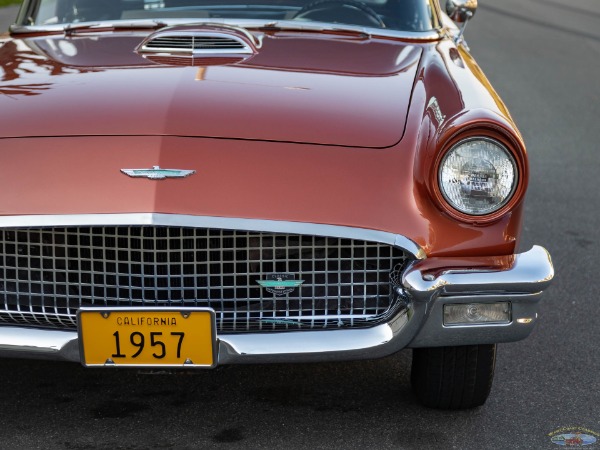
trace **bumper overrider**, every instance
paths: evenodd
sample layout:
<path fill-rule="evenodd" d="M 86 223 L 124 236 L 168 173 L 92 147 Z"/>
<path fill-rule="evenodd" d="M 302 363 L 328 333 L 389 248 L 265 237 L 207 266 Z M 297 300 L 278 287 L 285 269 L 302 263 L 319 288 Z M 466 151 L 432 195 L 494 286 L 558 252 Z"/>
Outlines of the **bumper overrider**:
<path fill-rule="evenodd" d="M 247 333 L 218 333 L 217 338 L 217 364 L 330 361 L 368 359 L 387 356 L 407 347 L 427 347 L 487 344 L 517 341 L 526 338 L 531 332 L 537 320 L 538 303 L 543 292 L 551 283 L 554 273 L 551 257 L 543 247 L 535 246 L 527 252 L 511 256 L 458 258 L 423 258 L 418 247 L 413 245 L 410 251 L 417 257 L 403 273 L 401 285 L 395 287 L 395 294 L 404 307 L 400 308 L 385 322 L 369 328 Z M 73 361 L 80 361 L 80 348 L 77 331 L 13 326 L 4 323 L 0 328 L 0 356 Z M 467 311 L 472 312 L 490 305 L 502 305 L 506 320 L 461 322 L 448 324 L 445 318 L 445 310 L 450 305 L 461 305 Z M 296 225 L 287 224 L 286 231 L 297 231 L 319 233 L 341 237 L 353 235 L 357 231 L 350 228 L 300 224 Z M 235 228 L 283 231 L 275 222 L 238 220 Z M 411 241 L 400 236 L 370 231 L 369 238 L 406 248 Z M 170 219 L 153 215 L 141 222 L 169 224 Z"/>

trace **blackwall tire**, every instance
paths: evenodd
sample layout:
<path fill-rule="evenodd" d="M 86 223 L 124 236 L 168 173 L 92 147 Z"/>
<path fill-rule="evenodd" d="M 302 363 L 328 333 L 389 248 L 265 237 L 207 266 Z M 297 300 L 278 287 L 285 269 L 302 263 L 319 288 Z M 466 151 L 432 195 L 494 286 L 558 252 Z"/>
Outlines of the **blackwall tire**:
<path fill-rule="evenodd" d="M 484 404 L 490 392 L 494 375 L 496 348 L 495 344 L 487 345 L 460 346 L 413 349 L 411 380 L 413 390 L 419 401 L 426 407 L 441 409 L 465 409 L 480 406 Z"/>

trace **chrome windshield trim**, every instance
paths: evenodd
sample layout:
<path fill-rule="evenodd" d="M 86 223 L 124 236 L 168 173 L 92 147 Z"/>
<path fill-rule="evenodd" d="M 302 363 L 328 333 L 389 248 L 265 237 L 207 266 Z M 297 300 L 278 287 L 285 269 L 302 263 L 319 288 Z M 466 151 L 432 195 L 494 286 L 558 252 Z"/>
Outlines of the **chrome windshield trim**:
<path fill-rule="evenodd" d="M 302 234 L 329 237 L 355 239 L 381 243 L 401 248 L 409 252 L 417 259 L 425 259 L 426 255 L 423 249 L 414 242 L 405 236 L 377 230 L 344 226 L 310 223 L 252 219 L 153 213 L 127 213 L 123 214 L 85 214 L 63 215 L 36 215 L 0 216 L 0 228 L 27 227 L 86 226 L 148 225 L 169 226 L 177 226 L 201 228 L 215 228 L 233 230 L 258 231 L 279 233 Z"/>
<path fill-rule="evenodd" d="M 9 29 L 12 34 L 41 33 L 59 33 L 85 29 L 89 26 L 88 30 L 93 33 L 96 28 L 98 32 L 106 28 L 111 28 L 127 30 L 129 28 L 146 27 L 151 28 L 155 27 L 181 25 L 218 25 L 240 27 L 252 30 L 264 28 L 283 31 L 314 32 L 324 31 L 335 32 L 342 32 L 346 31 L 360 33 L 373 37 L 394 38 L 421 41 L 432 41 L 439 40 L 443 35 L 441 28 L 425 31 L 408 31 L 385 29 L 339 24 L 333 24 L 322 22 L 300 22 L 292 20 L 270 21 L 251 19 L 218 19 L 212 18 L 191 20 L 186 18 L 178 19 L 166 19 L 158 18 L 151 20 L 147 19 L 131 20 L 133 19 L 103 21 L 81 22 L 75 25 L 69 24 L 43 25 L 32 25 L 12 24 Z"/>
<path fill-rule="evenodd" d="M 9 31 L 16 34 L 23 33 L 62 33 L 69 34 L 79 31 L 87 31 L 92 32 L 96 31 L 100 32 L 112 28 L 119 30 L 140 29 L 147 29 L 151 31 L 166 26 L 166 23 L 156 20 L 141 19 L 139 20 L 124 20 L 96 21 L 60 24 L 46 25 L 21 25 L 17 23 L 10 25 Z"/>

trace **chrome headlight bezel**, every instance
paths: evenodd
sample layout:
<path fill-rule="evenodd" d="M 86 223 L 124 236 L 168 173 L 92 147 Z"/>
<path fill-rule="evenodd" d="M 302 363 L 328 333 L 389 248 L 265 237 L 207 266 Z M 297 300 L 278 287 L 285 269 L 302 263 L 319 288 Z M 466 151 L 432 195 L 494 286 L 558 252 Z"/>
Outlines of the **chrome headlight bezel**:
<path fill-rule="evenodd" d="M 519 185 L 521 176 L 519 164 L 514 154 L 510 151 L 508 147 L 498 140 L 490 137 L 474 135 L 457 141 L 446 150 L 440 160 L 436 170 L 437 186 L 447 208 L 461 216 L 476 218 L 478 219 L 493 216 L 509 204 L 514 197 Z M 448 192 L 443 179 L 443 172 L 450 157 L 454 155 L 461 147 L 476 141 L 484 142 L 494 146 L 496 150 L 506 157 L 506 160 L 512 169 L 512 179 L 510 183 L 510 188 L 503 193 L 503 198 L 488 209 L 470 209 L 462 203 L 456 202 Z M 496 171 L 498 166 L 493 166 Z"/>

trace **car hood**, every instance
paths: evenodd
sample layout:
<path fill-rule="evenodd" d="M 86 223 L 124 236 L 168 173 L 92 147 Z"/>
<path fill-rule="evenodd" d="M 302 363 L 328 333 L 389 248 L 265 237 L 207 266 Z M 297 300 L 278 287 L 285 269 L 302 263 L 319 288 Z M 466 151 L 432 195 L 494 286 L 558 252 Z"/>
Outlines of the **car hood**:
<path fill-rule="evenodd" d="M 402 139 L 413 86 L 422 49 L 410 44 L 362 37 L 291 33 L 262 36 L 262 46 L 252 58 L 237 64 L 196 67 L 160 64 L 143 58 L 134 51 L 145 35 L 133 33 L 100 33 L 81 37 L 49 36 L 5 41 L 0 50 L 2 84 L 0 88 L 0 109 L 5 112 L 0 123 L 0 137 L 105 136 L 123 136 L 146 135 L 225 138 L 380 148 L 394 145 Z"/>

